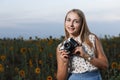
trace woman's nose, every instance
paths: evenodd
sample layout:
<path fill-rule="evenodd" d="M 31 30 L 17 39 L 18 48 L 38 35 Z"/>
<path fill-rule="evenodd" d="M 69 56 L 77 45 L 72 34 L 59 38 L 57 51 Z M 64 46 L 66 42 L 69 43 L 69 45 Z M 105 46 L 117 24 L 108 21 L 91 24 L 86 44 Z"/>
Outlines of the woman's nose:
<path fill-rule="evenodd" d="M 73 23 L 75 22 L 71 21 L 70 23 L 70 27 L 73 27 L 75 25 Z"/>

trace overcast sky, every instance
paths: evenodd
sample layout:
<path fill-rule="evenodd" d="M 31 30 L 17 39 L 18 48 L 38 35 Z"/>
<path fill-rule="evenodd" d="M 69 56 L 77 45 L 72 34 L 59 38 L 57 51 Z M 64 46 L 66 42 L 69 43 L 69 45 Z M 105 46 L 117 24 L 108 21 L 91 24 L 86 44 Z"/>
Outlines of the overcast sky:
<path fill-rule="evenodd" d="M 0 0 L 0 38 L 8 37 L 10 38 L 19 37 L 21 36 L 25 38 L 33 37 L 37 36 L 41 38 L 45 38 L 50 36 L 57 37 L 64 35 L 64 18 L 67 12 L 72 9 L 75 8 L 81 9 L 85 14 L 87 21 L 89 27 L 91 31 L 100 37 L 106 35 L 114 36 L 118 36 L 120 33 L 120 0 Z"/>

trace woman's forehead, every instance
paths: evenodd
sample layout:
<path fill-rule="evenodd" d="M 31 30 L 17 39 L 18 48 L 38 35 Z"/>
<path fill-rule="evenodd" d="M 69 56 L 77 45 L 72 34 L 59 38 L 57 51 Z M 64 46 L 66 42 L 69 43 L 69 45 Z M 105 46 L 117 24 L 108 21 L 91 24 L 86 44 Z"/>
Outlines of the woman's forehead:
<path fill-rule="evenodd" d="M 67 18 L 73 18 L 80 19 L 80 16 L 75 12 L 71 12 L 67 14 Z"/>

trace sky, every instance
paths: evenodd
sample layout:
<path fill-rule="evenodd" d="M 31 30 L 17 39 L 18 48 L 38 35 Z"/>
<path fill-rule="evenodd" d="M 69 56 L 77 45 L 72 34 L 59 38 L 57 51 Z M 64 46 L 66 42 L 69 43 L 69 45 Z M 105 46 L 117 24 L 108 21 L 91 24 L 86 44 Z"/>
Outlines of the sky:
<path fill-rule="evenodd" d="M 0 38 L 17 38 L 22 37 L 26 39 L 30 38 L 28 37 L 32 37 L 34 38 L 36 36 L 40 38 L 47 38 L 50 36 L 52 36 L 54 38 L 58 38 L 62 36 L 64 36 L 64 19 L 67 12 L 73 8 L 80 9 L 84 12 L 87 22 L 88 25 L 90 30 L 98 36 L 100 37 L 104 37 L 104 35 L 117 36 L 120 34 L 120 0 L 0 0 Z"/>

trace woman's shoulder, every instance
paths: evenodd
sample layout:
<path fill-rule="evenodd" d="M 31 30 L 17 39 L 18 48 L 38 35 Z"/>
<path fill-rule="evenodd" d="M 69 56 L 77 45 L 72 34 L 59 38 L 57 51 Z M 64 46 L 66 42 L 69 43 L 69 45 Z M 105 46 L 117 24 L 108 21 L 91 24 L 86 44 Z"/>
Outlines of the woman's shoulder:
<path fill-rule="evenodd" d="M 61 42 L 57 45 L 57 49 L 61 49 L 60 48 L 63 44 L 63 42 Z"/>
<path fill-rule="evenodd" d="M 62 46 L 62 42 L 60 43 L 59 43 L 57 47 L 58 47 L 58 48 Z"/>
<path fill-rule="evenodd" d="M 89 36 L 89 40 L 95 45 L 96 43 L 97 41 L 98 43 L 99 39 L 96 34 L 91 33 Z"/>
<path fill-rule="evenodd" d="M 89 35 L 89 40 L 93 43 L 100 42 L 100 40 L 97 35 L 92 33 L 92 34 Z"/>
<path fill-rule="evenodd" d="M 95 37 L 96 35 L 92 33 L 90 34 L 89 35 L 89 40 L 91 41 L 95 40 Z"/>
<path fill-rule="evenodd" d="M 90 39 L 94 40 L 98 38 L 96 34 L 92 33 L 90 34 L 89 35 L 89 39 Z"/>

